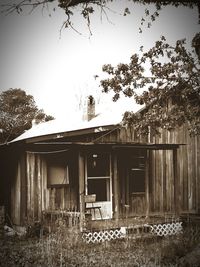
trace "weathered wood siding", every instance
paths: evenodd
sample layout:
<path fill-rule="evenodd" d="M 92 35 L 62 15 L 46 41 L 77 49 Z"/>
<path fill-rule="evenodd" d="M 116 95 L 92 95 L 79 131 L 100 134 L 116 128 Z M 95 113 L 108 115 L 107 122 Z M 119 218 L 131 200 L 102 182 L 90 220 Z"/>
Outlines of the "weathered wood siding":
<path fill-rule="evenodd" d="M 151 138 L 151 141 L 157 143 L 169 143 L 186 144 L 184 145 L 180 145 L 177 155 L 177 177 L 174 177 L 172 166 L 173 164 L 173 155 L 172 151 L 156 151 L 152 152 L 151 167 L 151 173 L 150 173 L 152 192 L 158 192 L 155 194 L 151 193 L 151 210 L 154 211 L 168 212 L 173 211 L 174 201 L 174 179 L 177 179 L 179 186 L 178 197 L 180 201 L 180 211 L 188 213 L 198 213 L 200 210 L 200 171 L 200 136 L 191 137 L 188 132 L 186 125 L 173 131 L 161 130 L 161 137 Z"/>
<path fill-rule="evenodd" d="M 8 174 L 7 181 L 8 182 L 7 186 L 10 187 L 7 192 L 10 192 L 9 201 L 10 202 L 8 205 L 7 209 L 10 210 L 10 214 L 7 213 L 8 217 L 10 215 L 9 221 L 10 219 L 12 223 L 16 224 L 20 224 L 22 217 L 26 217 L 26 200 L 25 202 L 26 196 L 26 186 L 25 165 L 25 159 L 24 155 L 21 155 L 21 157 L 18 153 L 17 156 L 18 160 L 13 160 L 12 165 L 9 166 L 10 170 L 7 171 L 7 176 Z"/>
<path fill-rule="evenodd" d="M 19 225 L 20 224 L 20 220 L 21 204 L 20 198 L 21 194 L 21 178 L 20 171 L 21 173 L 20 163 L 18 163 L 17 167 L 17 171 L 13 181 L 12 183 L 11 192 L 11 208 L 12 206 L 11 213 L 11 218 L 12 222 Z"/>
<path fill-rule="evenodd" d="M 149 158 L 149 208 L 151 213 L 175 213 L 175 196 L 180 202 L 180 212 L 185 213 L 200 213 L 200 136 L 190 136 L 186 125 L 185 125 L 172 131 L 160 130 L 160 135 L 155 137 L 151 136 L 145 137 L 137 137 L 132 128 L 124 128 L 114 131 L 107 135 L 103 135 L 97 140 L 100 142 L 118 141 L 125 142 L 148 142 L 160 144 L 181 144 L 177 154 L 177 173 L 175 178 L 173 167 L 174 162 L 173 151 L 171 150 L 164 150 L 150 151 Z M 174 187 L 177 183 L 178 187 L 177 192 L 174 191 Z"/>
<path fill-rule="evenodd" d="M 77 173 L 72 171 L 71 181 L 70 184 L 66 186 L 54 187 L 48 187 L 47 162 L 47 158 L 39 154 L 32 153 L 28 153 L 22 154 L 17 164 L 17 169 L 16 174 L 12 181 L 11 190 L 11 217 L 12 223 L 17 225 L 24 224 L 30 224 L 36 221 L 41 220 L 43 211 L 56 210 L 62 210 L 77 211 L 79 205 L 78 202 L 78 192 L 77 194 L 78 187 L 78 177 L 74 175 Z M 72 179 L 77 180 L 77 181 L 72 181 Z"/>

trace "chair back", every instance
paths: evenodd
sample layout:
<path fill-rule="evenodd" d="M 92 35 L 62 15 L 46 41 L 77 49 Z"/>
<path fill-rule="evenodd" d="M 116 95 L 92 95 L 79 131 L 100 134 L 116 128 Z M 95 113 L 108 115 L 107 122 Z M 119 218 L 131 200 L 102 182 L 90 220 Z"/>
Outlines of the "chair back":
<path fill-rule="evenodd" d="M 91 195 L 87 195 L 83 196 L 85 197 L 85 203 L 92 203 L 96 202 L 96 194 L 89 194 Z"/>

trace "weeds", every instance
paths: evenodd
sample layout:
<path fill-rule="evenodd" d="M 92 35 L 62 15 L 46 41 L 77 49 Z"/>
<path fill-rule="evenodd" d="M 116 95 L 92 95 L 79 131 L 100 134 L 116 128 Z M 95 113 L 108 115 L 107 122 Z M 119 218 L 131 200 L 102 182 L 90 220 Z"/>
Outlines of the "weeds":
<path fill-rule="evenodd" d="M 27 238 L 13 237 L 1 238 L 0 256 L 1 258 L 0 266 L 33 267 L 33 266 L 40 267 L 88 267 L 92 266 L 113 267 L 137 267 L 141 266 L 145 267 L 154 267 L 159 266 L 165 267 L 185 266 L 180 264 L 180 260 L 200 242 L 199 227 L 190 225 L 184 232 L 182 235 L 170 237 L 160 238 L 153 236 L 149 238 L 142 236 L 138 239 L 133 238 L 132 234 L 121 240 L 117 240 L 95 244 L 85 244 L 82 240 L 81 235 L 77 227 L 67 228 L 65 224 L 60 221 L 55 231 L 46 235 L 40 235 L 40 238 L 35 238 L 31 237 Z M 190 266 L 194 265 L 186 265 Z"/>

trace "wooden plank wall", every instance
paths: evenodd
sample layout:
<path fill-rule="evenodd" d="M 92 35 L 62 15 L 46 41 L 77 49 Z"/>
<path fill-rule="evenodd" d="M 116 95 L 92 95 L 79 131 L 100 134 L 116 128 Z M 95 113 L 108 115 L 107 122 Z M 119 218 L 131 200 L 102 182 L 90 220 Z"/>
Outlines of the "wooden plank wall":
<path fill-rule="evenodd" d="M 152 138 L 152 141 L 156 143 L 167 143 L 182 144 L 178 150 L 177 157 L 177 176 L 179 187 L 180 208 L 181 212 L 190 213 L 198 213 L 200 210 L 200 171 L 200 136 L 191 137 L 189 134 L 186 125 L 171 132 L 165 130 L 161 130 L 161 137 Z M 150 201 L 151 211 L 156 212 L 174 212 L 174 175 L 172 167 L 173 167 L 173 155 L 172 151 L 152 151 L 151 170 L 151 185 L 152 191 Z M 157 192 L 157 194 L 152 193 Z"/>
<path fill-rule="evenodd" d="M 43 182 L 47 179 L 46 178 L 44 174 L 44 170 L 42 171 L 42 167 L 44 167 L 44 164 L 42 159 L 38 156 L 33 153 L 27 153 L 27 171 L 26 175 L 27 179 L 27 223 L 34 222 L 35 220 L 39 220 L 41 217 L 42 207 L 46 207 L 44 205 L 44 201 L 43 192 L 46 188 L 46 184 Z M 44 176 L 42 178 L 42 172 Z"/>
<path fill-rule="evenodd" d="M 78 188 L 77 182 L 72 181 L 72 185 L 59 188 L 49 188 L 47 181 L 47 162 L 45 157 L 38 154 L 30 153 L 26 153 L 26 162 L 23 152 L 18 162 L 16 174 L 13 178 L 11 189 L 11 219 L 13 224 L 20 225 L 27 224 L 31 224 L 35 221 L 41 220 L 42 216 L 42 211 L 53 210 L 57 209 L 64 210 L 62 209 L 73 211 L 78 209 L 78 201 L 77 192 L 75 192 Z M 72 173 L 75 175 L 75 172 Z"/>
<path fill-rule="evenodd" d="M 200 136 L 191 137 L 187 129 L 187 124 L 172 131 L 162 130 L 160 128 L 160 136 L 150 136 L 146 137 L 136 136 L 132 128 L 123 128 L 104 136 L 98 141 L 108 141 L 135 142 L 148 142 L 162 144 L 182 144 L 178 150 L 177 157 L 177 176 L 179 187 L 180 211 L 187 213 L 191 212 L 200 213 Z M 150 151 L 150 181 L 149 188 L 150 212 L 163 213 L 169 213 L 174 212 L 174 183 L 173 160 L 173 151 L 168 150 L 164 151 Z"/>
<path fill-rule="evenodd" d="M 20 170 L 21 172 L 20 166 L 20 162 L 18 162 L 17 166 L 17 170 L 15 175 L 13 178 L 13 180 L 11 190 L 11 217 L 12 223 L 17 224 L 19 225 L 20 223 L 21 201 L 20 197 L 21 195 L 21 181 Z"/>

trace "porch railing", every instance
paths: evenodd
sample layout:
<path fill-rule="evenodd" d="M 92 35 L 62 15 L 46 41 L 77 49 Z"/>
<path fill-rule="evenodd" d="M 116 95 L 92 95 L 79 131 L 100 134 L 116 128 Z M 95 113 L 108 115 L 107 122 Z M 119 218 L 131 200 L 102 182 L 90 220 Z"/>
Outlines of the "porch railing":
<path fill-rule="evenodd" d="M 42 212 L 42 220 L 43 224 L 52 228 L 53 228 L 62 224 L 63 226 L 63 224 L 67 227 L 69 227 L 78 226 L 80 222 L 80 212 L 76 211 L 62 210 L 46 210 Z"/>

